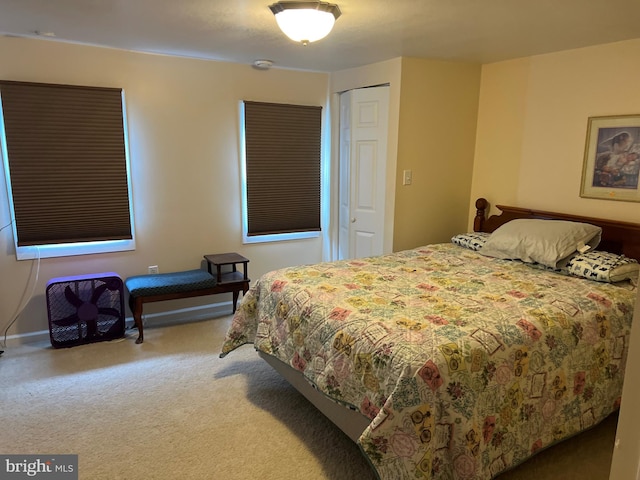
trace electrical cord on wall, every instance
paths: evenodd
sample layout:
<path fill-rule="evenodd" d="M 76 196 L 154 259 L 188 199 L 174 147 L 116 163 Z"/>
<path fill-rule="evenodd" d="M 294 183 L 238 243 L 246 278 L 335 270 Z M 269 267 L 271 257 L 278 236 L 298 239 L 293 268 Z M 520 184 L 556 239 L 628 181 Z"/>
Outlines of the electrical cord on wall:
<path fill-rule="evenodd" d="M 36 246 L 37 255 L 35 261 L 36 270 L 35 275 L 35 279 L 32 286 L 31 291 L 22 305 L 19 305 L 11 320 L 7 325 L 4 331 L 3 340 L 0 344 L 0 356 L 3 354 L 7 346 L 7 338 L 8 332 L 11 327 L 17 320 L 33 296 L 38 282 L 40 267 L 40 249 Z M 0 228 L 0 232 L 11 225 L 13 224 L 13 219 L 10 223 Z M 28 282 L 26 287 L 25 285 L 25 291 L 22 298 L 25 298 Z M 33 262 L 32 264 L 31 272 L 33 272 Z M 30 273 L 29 277 L 31 277 Z"/>
<path fill-rule="evenodd" d="M 7 224 L 3 226 L 0 228 L 0 232 L 12 225 L 13 221 L 12 221 Z M 4 352 L 4 350 L 0 350 L 0 357 Z M 6 332 L 5 335 L 4 345 L 6 345 Z M 2 348 L 5 348 L 5 346 L 2 346 Z"/>
<path fill-rule="evenodd" d="M 40 264 L 40 260 L 39 249 L 35 248 L 38 254 L 35 260 L 36 269 L 35 278 L 32 286 L 31 291 L 24 301 L 24 303 L 17 308 L 16 312 L 4 330 L 3 341 L 0 347 L 2 349 L 0 355 L 3 353 L 7 346 L 7 338 L 8 332 L 11 327 L 17 320 L 22 313 L 33 296 L 39 278 Z M 32 272 L 33 270 L 33 263 L 32 265 Z M 25 294 L 26 292 L 26 286 L 25 288 Z M 24 293 L 23 296 L 24 299 Z"/>

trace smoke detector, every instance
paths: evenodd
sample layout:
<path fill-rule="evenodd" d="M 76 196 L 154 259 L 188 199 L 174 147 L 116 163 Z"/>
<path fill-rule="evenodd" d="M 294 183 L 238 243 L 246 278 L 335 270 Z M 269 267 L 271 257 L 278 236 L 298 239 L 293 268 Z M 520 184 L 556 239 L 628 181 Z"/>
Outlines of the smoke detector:
<path fill-rule="evenodd" d="M 255 68 L 261 70 L 267 70 L 271 68 L 273 64 L 273 61 L 264 59 L 258 59 L 253 62 L 254 69 Z"/>

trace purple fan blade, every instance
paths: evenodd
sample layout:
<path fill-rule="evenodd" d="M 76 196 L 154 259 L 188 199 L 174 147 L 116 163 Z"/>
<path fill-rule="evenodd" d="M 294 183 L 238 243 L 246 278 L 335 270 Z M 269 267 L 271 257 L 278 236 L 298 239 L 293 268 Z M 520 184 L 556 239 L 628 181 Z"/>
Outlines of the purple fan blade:
<path fill-rule="evenodd" d="M 98 286 L 94 291 L 91 298 L 90 303 L 95 304 L 97 304 L 98 301 L 103 292 L 107 289 L 107 285 L 105 284 L 101 284 L 103 285 Z"/>
<path fill-rule="evenodd" d="M 119 317 L 120 315 L 120 311 L 114 308 L 106 307 L 99 307 L 98 310 L 99 314 L 109 315 L 110 316 Z"/>
<path fill-rule="evenodd" d="M 73 314 L 68 316 L 60 319 L 52 320 L 52 324 L 53 323 L 58 326 L 70 326 L 76 324 L 79 320 L 79 319 L 76 313 Z"/>
<path fill-rule="evenodd" d="M 86 322 L 87 332 L 87 336 L 90 338 L 95 337 L 97 333 L 97 323 L 95 319 L 91 319 L 93 320 L 87 320 Z"/>
<path fill-rule="evenodd" d="M 71 290 L 70 286 L 66 286 L 64 290 L 64 294 L 67 301 L 77 308 L 81 306 L 84 302 Z"/>

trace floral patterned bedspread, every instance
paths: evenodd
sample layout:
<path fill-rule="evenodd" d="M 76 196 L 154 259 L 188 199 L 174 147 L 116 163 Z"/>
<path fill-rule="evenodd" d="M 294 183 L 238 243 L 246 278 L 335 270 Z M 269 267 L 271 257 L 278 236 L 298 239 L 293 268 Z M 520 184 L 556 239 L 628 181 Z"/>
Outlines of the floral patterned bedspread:
<path fill-rule="evenodd" d="M 243 344 L 254 342 L 255 348 L 290 364 L 333 400 L 354 406 L 373 420 L 358 442 L 381 479 L 489 479 L 519 463 L 541 449 L 597 424 L 619 406 L 635 295 L 634 289 L 541 271 L 518 262 L 492 259 L 452 244 L 438 244 L 378 257 L 288 268 L 268 273 L 252 286 L 239 307 L 224 342 L 221 357 Z"/>

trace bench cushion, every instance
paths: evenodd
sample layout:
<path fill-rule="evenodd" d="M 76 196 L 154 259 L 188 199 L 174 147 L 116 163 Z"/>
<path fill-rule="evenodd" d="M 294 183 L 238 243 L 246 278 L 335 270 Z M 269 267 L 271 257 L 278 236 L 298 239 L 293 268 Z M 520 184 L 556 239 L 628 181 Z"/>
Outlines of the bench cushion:
<path fill-rule="evenodd" d="M 167 273 L 140 275 L 127 278 L 125 284 L 131 296 L 135 297 L 144 296 L 150 296 L 184 292 L 212 288 L 216 286 L 216 280 L 214 276 L 203 270 L 197 269 L 186 271 Z"/>

